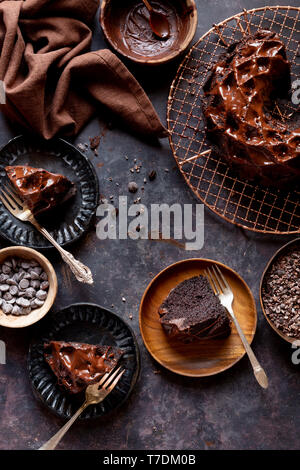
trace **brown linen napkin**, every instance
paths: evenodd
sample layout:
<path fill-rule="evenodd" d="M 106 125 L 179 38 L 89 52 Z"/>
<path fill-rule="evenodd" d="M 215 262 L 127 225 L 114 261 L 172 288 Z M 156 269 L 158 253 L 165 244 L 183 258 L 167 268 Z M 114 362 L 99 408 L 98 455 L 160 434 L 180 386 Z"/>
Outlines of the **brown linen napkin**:
<path fill-rule="evenodd" d="M 150 101 L 141 87 L 121 61 L 110 50 L 89 51 L 92 34 L 89 25 L 97 12 L 98 0 L 5 0 L 0 3 L 0 80 L 4 81 L 6 90 L 6 104 L 0 105 L 0 109 L 10 118 L 47 139 L 60 135 L 75 135 L 95 113 L 100 104 L 105 105 L 111 111 L 119 115 L 134 132 L 163 138 L 168 133 L 161 123 Z"/>

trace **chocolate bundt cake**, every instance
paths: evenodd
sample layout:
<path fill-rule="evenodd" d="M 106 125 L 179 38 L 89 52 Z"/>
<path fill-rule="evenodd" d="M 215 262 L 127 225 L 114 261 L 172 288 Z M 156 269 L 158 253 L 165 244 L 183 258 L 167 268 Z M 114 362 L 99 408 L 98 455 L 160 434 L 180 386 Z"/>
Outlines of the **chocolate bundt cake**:
<path fill-rule="evenodd" d="M 91 345 L 83 343 L 56 341 L 52 341 L 44 345 L 44 355 L 45 359 L 58 379 L 58 383 L 70 393 L 75 394 L 83 391 L 87 386 L 98 382 L 105 373 L 109 372 L 116 366 L 123 354 L 123 351 L 116 347 L 106 346 Z"/>
<path fill-rule="evenodd" d="M 269 113 L 275 98 L 287 98 L 291 86 L 290 65 L 286 56 L 285 45 L 276 33 L 268 31 L 261 31 L 252 36 L 248 36 L 236 43 L 229 46 L 227 52 L 221 55 L 211 72 L 204 86 L 203 111 L 206 121 L 208 138 L 217 146 L 218 153 L 226 159 L 228 163 L 236 168 L 242 178 L 259 180 L 263 184 L 281 187 L 300 178 L 300 123 L 295 119 L 283 122 L 279 114 L 277 119 Z"/>
<path fill-rule="evenodd" d="M 231 333 L 230 321 L 225 308 L 221 304 L 218 298 L 214 293 L 206 277 L 200 275 L 186 280 L 173 289 L 165 300 L 161 305 L 158 312 L 160 317 L 160 321 L 166 333 L 171 337 L 175 337 L 185 342 L 190 342 L 196 339 L 213 338 L 225 338 Z"/>
<path fill-rule="evenodd" d="M 61 204 L 74 195 L 76 191 L 75 185 L 64 176 L 63 175 L 51 173 L 43 169 L 39 168 L 39 169 L 28 166 L 20 166 L 7 166 L 5 169 L 8 177 L 12 185 L 19 196 L 27 205 L 30 210 L 35 214 L 37 214 L 53 208 Z"/>

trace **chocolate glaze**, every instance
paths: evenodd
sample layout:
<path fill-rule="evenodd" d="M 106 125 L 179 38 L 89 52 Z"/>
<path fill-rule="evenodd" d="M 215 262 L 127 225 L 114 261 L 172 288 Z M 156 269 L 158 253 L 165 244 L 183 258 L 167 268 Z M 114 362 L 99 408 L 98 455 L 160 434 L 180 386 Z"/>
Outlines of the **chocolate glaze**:
<path fill-rule="evenodd" d="M 31 211 L 35 214 L 48 210 L 60 204 L 73 195 L 75 191 L 75 186 L 65 177 L 63 175 L 51 173 L 43 169 L 38 169 L 28 166 L 7 166 L 5 169 L 12 184 L 21 198 L 28 206 Z"/>
<path fill-rule="evenodd" d="M 65 388 L 68 392 L 73 394 L 81 392 L 90 384 L 97 383 L 104 374 L 111 371 L 116 365 L 123 354 L 121 350 L 117 348 L 109 346 L 99 346 L 73 342 L 52 341 L 44 345 L 44 355 L 47 362 L 58 379 L 58 383 Z"/>
<path fill-rule="evenodd" d="M 223 54 L 214 66 L 204 87 L 205 97 L 203 101 L 203 110 L 207 125 L 207 133 L 211 140 L 216 143 L 221 154 L 229 163 L 237 168 L 241 176 L 247 179 L 258 179 L 264 184 L 268 185 L 283 186 L 300 177 L 300 128 L 295 122 L 285 123 L 271 116 L 268 111 L 274 104 L 274 98 L 287 97 L 290 86 L 290 65 L 286 57 L 285 46 L 277 34 L 267 31 L 261 31 L 253 36 L 248 36 L 241 41 L 229 47 L 227 53 Z"/>
<path fill-rule="evenodd" d="M 160 57 L 171 51 L 179 50 L 181 44 L 187 33 L 189 22 L 187 19 L 189 13 L 184 6 L 184 2 L 179 1 L 171 2 L 167 0 L 157 0 L 150 2 L 154 10 L 165 15 L 169 23 L 170 31 L 169 37 L 163 40 L 158 38 L 153 32 L 149 22 L 150 14 L 143 2 L 127 0 L 118 3 L 116 2 L 110 2 L 114 4 L 110 13 L 111 20 L 106 22 L 106 26 L 109 31 L 109 36 L 121 44 L 125 54 L 127 50 L 138 57 L 143 57 L 147 62 L 147 58 Z"/>

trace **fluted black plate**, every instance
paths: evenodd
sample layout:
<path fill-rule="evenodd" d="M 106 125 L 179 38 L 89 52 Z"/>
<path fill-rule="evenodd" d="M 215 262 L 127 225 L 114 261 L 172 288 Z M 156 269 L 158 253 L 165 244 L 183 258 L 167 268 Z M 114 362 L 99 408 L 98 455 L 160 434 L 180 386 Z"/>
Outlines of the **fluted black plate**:
<path fill-rule="evenodd" d="M 81 303 L 69 306 L 57 313 L 49 320 L 44 320 L 44 332 L 32 342 L 29 350 L 28 363 L 29 374 L 35 395 L 54 413 L 64 419 L 69 419 L 84 401 L 84 392 L 73 396 L 67 392 L 57 384 L 57 379 L 44 358 L 43 349 L 44 343 L 53 340 L 115 346 L 123 350 L 124 354 L 120 362 L 126 370 L 115 388 L 102 403 L 88 407 L 82 414 L 80 419 L 87 419 L 100 417 L 114 410 L 127 400 L 138 378 L 140 366 L 139 351 L 134 334 L 129 326 L 119 316 L 97 305 Z"/>
<path fill-rule="evenodd" d="M 92 163 L 74 146 L 62 139 L 55 139 L 51 141 L 40 140 L 31 136 L 18 136 L 9 141 L 0 151 L 0 185 L 7 181 L 5 166 L 10 165 L 28 165 L 38 168 L 43 168 L 51 172 L 62 174 L 76 184 L 77 192 L 75 196 L 59 207 L 39 216 L 39 221 L 52 235 L 61 246 L 67 245 L 81 237 L 89 227 L 96 210 L 99 197 L 98 179 Z M 51 244 L 30 224 L 20 221 L 10 214 L 0 202 L 0 235 L 14 244 L 38 249 L 51 248 Z"/>

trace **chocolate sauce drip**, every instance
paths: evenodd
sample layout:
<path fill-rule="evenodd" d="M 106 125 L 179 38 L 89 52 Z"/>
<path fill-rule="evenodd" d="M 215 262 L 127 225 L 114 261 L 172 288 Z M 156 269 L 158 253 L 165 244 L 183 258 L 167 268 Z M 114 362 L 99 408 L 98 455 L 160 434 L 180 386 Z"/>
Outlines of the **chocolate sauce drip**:
<path fill-rule="evenodd" d="M 98 382 L 104 374 L 111 371 L 116 365 L 123 353 L 120 349 L 109 346 L 100 346 L 81 343 L 56 341 L 52 341 L 44 345 L 45 351 L 45 358 L 54 373 L 58 379 L 58 383 L 68 391 L 73 394 L 81 392 L 89 385 Z"/>
<path fill-rule="evenodd" d="M 283 186 L 300 177 L 300 127 L 294 122 L 283 121 L 279 114 L 277 119 L 269 113 L 274 105 L 274 99 L 287 97 L 291 85 L 290 74 L 290 65 L 287 59 L 285 47 L 278 35 L 268 31 L 261 31 L 253 36 L 249 36 L 241 41 L 229 47 L 227 53 L 222 55 L 213 68 L 209 78 L 204 87 L 205 97 L 203 101 L 203 109 L 207 124 L 207 132 L 212 141 L 217 144 L 220 154 L 232 165 L 237 168 L 241 176 L 246 179 L 258 179 L 264 184 L 268 185 Z"/>
<path fill-rule="evenodd" d="M 21 198 L 28 206 L 31 211 L 35 214 L 48 210 L 60 204 L 70 197 L 73 196 L 76 190 L 72 182 L 62 175 L 51 173 L 43 169 L 38 169 L 28 166 L 20 166 L 7 166 L 5 169 L 10 180 L 13 186 Z"/>

